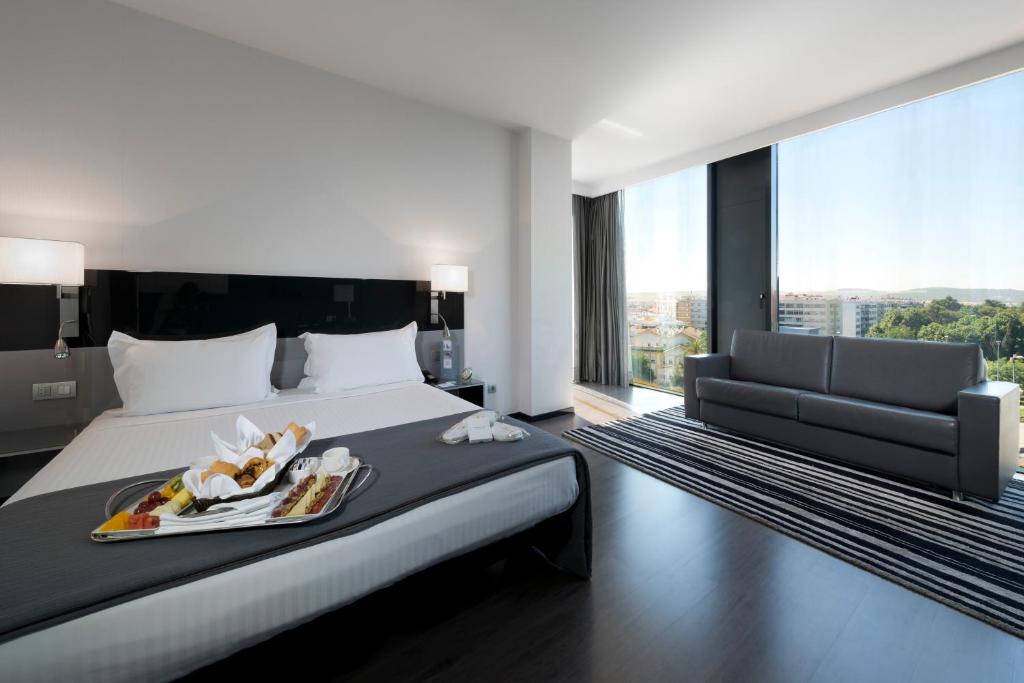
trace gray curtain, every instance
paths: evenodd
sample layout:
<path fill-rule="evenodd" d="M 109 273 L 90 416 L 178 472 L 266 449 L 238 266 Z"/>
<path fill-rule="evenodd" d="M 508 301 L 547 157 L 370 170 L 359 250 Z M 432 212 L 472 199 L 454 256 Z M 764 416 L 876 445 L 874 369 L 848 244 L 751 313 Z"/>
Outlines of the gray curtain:
<path fill-rule="evenodd" d="M 626 310 L 622 206 L 621 193 L 616 192 L 594 198 L 573 195 L 573 206 L 575 249 L 575 282 L 576 380 L 623 386 L 628 385 L 630 372 Z"/>

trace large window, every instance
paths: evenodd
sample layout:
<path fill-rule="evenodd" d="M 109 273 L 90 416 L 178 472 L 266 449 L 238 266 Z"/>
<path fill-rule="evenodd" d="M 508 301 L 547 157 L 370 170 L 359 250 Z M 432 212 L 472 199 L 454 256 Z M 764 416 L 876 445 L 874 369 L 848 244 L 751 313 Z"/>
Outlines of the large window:
<path fill-rule="evenodd" d="M 1023 71 L 778 144 L 778 223 L 779 329 L 784 332 L 976 342 L 983 348 L 991 378 L 1024 383 L 1024 310 L 1024 273 L 1020 256 L 1024 240 L 1024 75 Z"/>
<path fill-rule="evenodd" d="M 707 345 L 707 168 L 700 166 L 625 189 L 623 207 L 627 299 L 633 383 L 680 392 L 683 388 L 683 359 L 687 354 L 706 351 Z"/>

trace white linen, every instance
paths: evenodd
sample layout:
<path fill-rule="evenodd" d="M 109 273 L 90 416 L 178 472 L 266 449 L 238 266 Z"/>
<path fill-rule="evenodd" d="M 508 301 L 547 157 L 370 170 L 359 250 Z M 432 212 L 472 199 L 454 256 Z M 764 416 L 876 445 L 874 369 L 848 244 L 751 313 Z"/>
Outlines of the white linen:
<path fill-rule="evenodd" d="M 572 457 L 565 457 L 509 475 L 432 502 L 352 535 L 267 559 L 108 608 L 0 645 L 0 680 L 76 681 L 161 680 L 177 677 L 253 643 L 357 599 L 431 565 L 528 528 L 569 508 L 580 493 Z M 183 414 L 119 417 L 112 411 L 99 418 L 13 497 L 12 501 L 54 490 L 179 466 L 207 451 L 210 429 L 228 430 L 242 412 L 266 431 L 290 422 L 318 421 L 318 437 L 330 437 L 473 410 L 474 405 L 419 382 L 326 395 L 291 390 L 273 402 Z M 273 586 L 273 590 L 254 593 L 252 585 Z"/>
<path fill-rule="evenodd" d="M 462 412 L 476 407 L 457 397 L 420 382 L 404 383 L 329 394 L 317 394 L 298 389 L 283 390 L 276 399 L 256 403 L 196 411 L 124 417 L 116 410 L 107 411 L 98 417 L 66 448 L 11 497 L 8 502 L 51 491 L 178 467 L 186 468 L 196 458 L 213 454 L 209 433 L 229 434 L 234 432 L 238 415 L 243 414 L 263 431 L 277 431 L 291 421 L 301 424 L 317 422 L 317 438 L 327 438 Z"/>
<path fill-rule="evenodd" d="M 338 391 L 397 382 L 422 380 L 423 376 L 417 360 L 415 348 L 417 324 L 413 322 L 401 329 L 363 334 L 323 334 L 305 333 L 301 335 L 307 355 L 304 371 L 306 376 L 299 384 L 299 388 L 313 388 L 319 393 Z"/>
<path fill-rule="evenodd" d="M 140 340 L 119 332 L 113 332 L 108 342 L 108 351 L 113 367 L 114 380 L 123 404 L 122 415 L 142 415 L 228 406 L 264 400 L 274 396 L 270 378 L 276 347 L 276 325 L 270 324 L 245 333 L 213 339 L 174 341 Z"/>

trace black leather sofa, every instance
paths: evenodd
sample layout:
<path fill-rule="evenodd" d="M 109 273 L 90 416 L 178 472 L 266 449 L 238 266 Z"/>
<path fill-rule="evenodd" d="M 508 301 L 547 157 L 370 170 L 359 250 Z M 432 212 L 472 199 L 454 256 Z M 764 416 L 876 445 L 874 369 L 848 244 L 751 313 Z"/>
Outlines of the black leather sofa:
<path fill-rule="evenodd" d="M 808 336 L 743 330 L 735 331 L 729 353 L 693 355 L 684 360 L 686 415 L 719 427 L 789 445 L 833 459 L 951 490 L 958 500 L 962 492 L 997 501 L 1016 469 L 1019 447 L 1019 387 L 1013 383 L 986 381 L 985 363 L 978 345 L 844 337 Z"/>

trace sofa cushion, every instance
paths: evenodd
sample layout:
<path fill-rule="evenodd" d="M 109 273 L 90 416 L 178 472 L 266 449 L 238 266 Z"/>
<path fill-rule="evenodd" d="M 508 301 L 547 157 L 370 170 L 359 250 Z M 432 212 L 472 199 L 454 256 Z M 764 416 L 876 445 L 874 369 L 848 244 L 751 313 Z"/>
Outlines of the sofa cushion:
<path fill-rule="evenodd" d="M 733 335 L 730 354 L 731 358 L 730 375 L 732 379 L 826 393 L 828 392 L 832 355 L 832 337 L 783 334 L 750 330 L 736 330 Z"/>
<path fill-rule="evenodd" d="M 797 419 L 797 398 L 801 390 L 743 381 L 706 377 L 699 377 L 696 383 L 697 397 L 703 401 L 708 401 L 761 413 Z"/>
<path fill-rule="evenodd" d="M 835 429 L 953 455 L 958 452 L 958 419 L 941 413 L 923 411 L 839 396 L 804 393 L 798 397 L 799 421 L 806 423 Z"/>
<path fill-rule="evenodd" d="M 985 378 L 985 365 L 979 345 L 969 344 L 844 337 L 835 337 L 833 350 L 831 383 L 829 393 L 926 411 L 956 415 L 957 395 L 960 390 L 976 385 Z"/>

